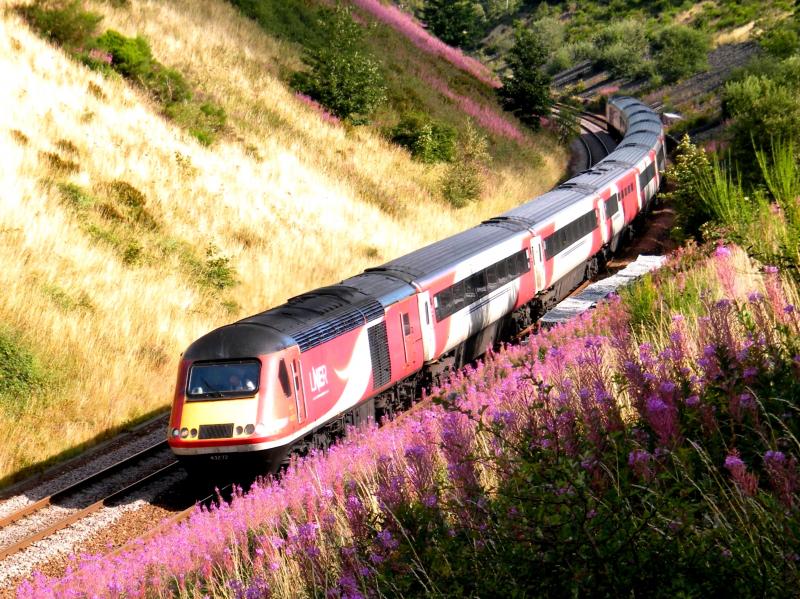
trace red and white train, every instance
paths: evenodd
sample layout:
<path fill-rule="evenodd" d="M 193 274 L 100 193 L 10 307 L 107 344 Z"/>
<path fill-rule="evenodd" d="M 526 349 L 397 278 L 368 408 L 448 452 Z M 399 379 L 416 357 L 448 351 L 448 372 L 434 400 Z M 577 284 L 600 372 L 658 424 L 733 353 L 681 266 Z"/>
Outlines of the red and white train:
<path fill-rule="evenodd" d="M 168 433 L 170 448 L 189 467 L 215 462 L 240 462 L 243 457 L 256 457 L 268 469 L 276 469 L 289 452 L 324 446 L 347 425 L 404 409 L 426 383 L 484 353 L 494 343 L 524 329 L 589 276 L 614 252 L 636 217 L 650 209 L 665 167 L 665 138 L 660 118 L 650 108 L 633 98 L 617 97 L 607 103 L 607 120 L 624 136 L 617 149 L 593 167 L 547 193 L 475 227 L 333 285 L 305 293 L 280 306 L 215 330 L 194 342 L 182 355 Z"/>

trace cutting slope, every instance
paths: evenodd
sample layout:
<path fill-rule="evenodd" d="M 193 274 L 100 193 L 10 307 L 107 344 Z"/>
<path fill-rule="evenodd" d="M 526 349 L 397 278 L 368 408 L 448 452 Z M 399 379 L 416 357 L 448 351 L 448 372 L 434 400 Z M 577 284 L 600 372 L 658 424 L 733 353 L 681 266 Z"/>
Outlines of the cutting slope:
<path fill-rule="evenodd" d="M 178 354 L 192 339 L 219 324 L 275 304 L 312 287 L 326 284 L 456 231 L 544 191 L 560 177 L 564 155 L 545 141 L 540 147 L 544 160 L 528 169 L 496 159 L 488 176 L 484 200 L 458 212 L 439 201 L 435 190 L 442 168 L 421 165 L 368 129 L 326 122 L 282 84 L 277 70 L 298 61 L 298 48 L 271 38 L 227 4 L 213 0 L 131 3 L 118 9 L 101 2 L 90 8 L 105 15 L 101 27 L 146 36 L 159 61 L 182 71 L 195 88 L 210 96 L 228 112 L 228 131 L 209 149 L 198 144 L 190 135 L 159 115 L 159 107 L 122 79 L 106 78 L 81 66 L 35 35 L 13 11 L 5 9 L 0 22 L 0 70 L 3 74 L 0 120 L 0 336 L 16 355 L 27 356 L 37 374 L 12 387 L 0 375 L 0 436 L 20 442 L 1 444 L 0 477 L 79 446 L 169 403 Z M 544 142 L 531 137 L 525 139 L 526 153 Z M 239 283 L 223 290 L 234 277 Z"/>

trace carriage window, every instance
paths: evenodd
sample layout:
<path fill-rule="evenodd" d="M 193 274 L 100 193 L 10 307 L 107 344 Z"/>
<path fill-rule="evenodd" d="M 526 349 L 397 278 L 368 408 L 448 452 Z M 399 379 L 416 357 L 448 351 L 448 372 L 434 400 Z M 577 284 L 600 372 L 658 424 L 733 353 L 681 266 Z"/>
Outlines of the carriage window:
<path fill-rule="evenodd" d="M 479 300 L 514 279 L 528 272 L 530 268 L 530 258 L 527 250 L 522 250 L 479 271 L 443 290 L 434 296 L 434 304 L 437 321 L 441 321 L 466 306 Z"/>
<path fill-rule="evenodd" d="M 199 362 L 192 365 L 187 386 L 187 395 L 190 400 L 215 399 L 226 399 L 252 396 L 259 390 L 260 362 L 256 360 L 248 360 L 246 361 L 207 363 Z"/>
<path fill-rule="evenodd" d="M 619 206 L 617 194 L 612 194 L 606 201 L 606 217 L 609 218 L 618 212 Z"/>
<path fill-rule="evenodd" d="M 460 281 L 452 286 L 453 295 L 453 299 L 452 304 L 455 312 L 459 309 L 464 306 L 465 297 L 464 286 L 464 282 Z"/>

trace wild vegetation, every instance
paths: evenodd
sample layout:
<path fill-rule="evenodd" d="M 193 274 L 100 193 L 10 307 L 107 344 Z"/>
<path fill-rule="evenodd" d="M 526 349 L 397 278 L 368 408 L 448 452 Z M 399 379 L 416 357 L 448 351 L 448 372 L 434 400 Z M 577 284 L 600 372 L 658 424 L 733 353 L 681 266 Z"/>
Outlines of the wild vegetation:
<path fill-rule="evenodd" d="M 269 34 L 231 5 L 217 1 L 132 2 L 25 2 L 22 9 L 5 7 L 0 15 L 0 69 L 4 74 L 4 92 L 0 114 L 0 152 L 4 158 L 0 199 L 0 317 L 5 369 L 0 387 L 0 434 L 9 439 L 0 452 L 0 479 L 19 475 L 65 452 L 73 452 L 169 404 L 178 354 L 194 339 L 215 326 L 278 304 L 290 296 L 337 280 L 479 222 L 549 188 L 562 174 L 564 154 L 552 138 L 527 134 L 494 103 L 494 90 L 432 53 L 425 53 L 392 27 L 370 25 L 369 13 L 360 13 L 367 45 L 383 45 L 382 59 L 395 61 L 387 79 L 388 101 L 363 127 L 343 122 L 287 86 L 291 73 L 303 70 L 303 45 Z M 482 194 L 463 208 L 455 210 L 443 196 L 442 183 L 450 163 L 419 161 L 384 135 L 406 112 L 389 112 L 387 106 L 401 105 L 401 93 L 425 99 L 421 105 L 433 121 L 460 131 L 471 117 L 489 152 L 479 171 Z M 182 118 L 188 101 L 198 111 L 186 119 L 218 118 L 201 110 L 206 101 L 224 111 L 225 123 L 207 146 Z M 31 26 L 34 10 L 64 9 L 57 26 Z M 103 51 L 102 60 L 106 66 L 85 63 L 85 50 Z M 178 94 L 173 114 L 158 89 Z M 437 83 L 436 90 L 420 79 L 422 75 Z M 96 45 L 78 50 L 80 39 Z M 500 135 L 485 128 L 485 122 L 497 126 Z"/>
<path fill-rule="evenodd" d="M 709 255 L 695 251 L 679 256 L 647 283 L 658 298 L 689 269 L 703 271 L 697 294 L 679 304 L 643 301 L 638 287 L 572 323 L 532 337 L 526 345 L 506 349 L 451 380 L 407 416 L 378 430 L 360 430 L 329 452 L 298 460 L 279 481 L 268 481 L 214 510 L 197 512 L 192 521 L 125 554 L 106 559 L 85 556 L 64 579 L 35 578 L 18 589 L 19 597 L 53 597 L 71 593 L 193 597 L 205 595 L 235 597 L 492 596 L 513 589 L 521 595 L 718 595 L 742 597 L 792 594 L 798 583 L 798 416 L 800 353 L 796 287 L 774 270 L 760 270 L 739 248 L 719 246 Z M 662 326 L 639 328 L 636 321 L 663 314 Z M 670 568 L 652 567 L 666 559 Z"/>
<path fill-rule="evenodd" d="M 569 325 L 540 333 L 523 346 L 506 348 L 448 382 L 408 414 L 380 429 L 357 430 L 331 451 L 297 460 L 278 482 L 271 479 L 157 538 L 113 558 L 85 556 L 60 580 L 38 575 L 17 589 L 21 597 L 58 597 L 75 593 L 117 596 L 243 597 L 494 596 L 514 589 L 521 595 L 759 596 L 793 594 L 798 586 L 800 337 L 797 282 L 800 259 L 800 176 L 792 91 L 797 28 L 787 20 L 760 38 L 768 56 L 741 73 L 723 92 L 737 151 L 715 158 L 685 139 L 669 174 L 684 236 L 707 242 L 702 248 L 690 242 L 661 270 Z M 367 25 L 344 35 L 344 48 L 368 54 L 381 75 L 386 102 L 341 113 L 312 85 L 299 96 L 285 86 L 335 72 L 336 60 L 310 44 L 322 27 L 318 5 L 236 0 L 236 8 L 210 1 L 91 6 L 127 45 L 146 38 L 150 53 L 217 98 L 227 117 L 226 128 L 210 149 L 171 125 L 147 88 L 86 70 L 43 45 L 10 13 L 1 22 L 20 31 L 4 39 L 12 97 L 28 99 L 25 112 L 12 103 L 10 125 L 0 138 L 14 173 L 0 218 L 0 282 L 11 294 L 0 297 L 0 392 L 5 430 L 22 426 L 42 433 L 5 459 L 6 469 L 31 459 L 58 431 L 67 447 L 166 402 L 177 350 L 204 329 L 425 243 L 433 233 L 447 234 L 549 186 L 557 170 L 536 188 L 537 170 L 518 175 L 514 151 L 528 159 L 543 146 L 493 104 L 498 82 L 457 51 L 438 44 L 408 15 L 374 0 L 355 0 L 353 16 Z M 653 73 L 657 57 L 677 52 L 675 79 L 697 70 L 713 33 L 760 17 L 755 3 L 706 3 L 692 12 L 684 2 L 626 3 L 575 5 L 564 28 L 545 5 L 525 14 L 534 25 L 531 35 L 555 59 L 554 49 L 583 44 L 588 56 L 631 75 Z M 522 2 L 449 3 L 494 25 L 526 9 Z M 644 33 L 625 21 L 597 28 L 604 11 L 645 21 Z M 763 95 L 778 99 L 780 110 L 759 121 Z M 97 387 L 96 356 L 104 356 L 104 378 Z M 465 74 L 474 70 L 484 82 L 476 89 Z M 47 423 L 55 404 L 65 420 Z M 773 2 L 764 13 L 786 10 L 785 3 Z M 54 120 L 52 96 L 65 103 Z M 308 255 L 336 257 L 313 263 Z"/>

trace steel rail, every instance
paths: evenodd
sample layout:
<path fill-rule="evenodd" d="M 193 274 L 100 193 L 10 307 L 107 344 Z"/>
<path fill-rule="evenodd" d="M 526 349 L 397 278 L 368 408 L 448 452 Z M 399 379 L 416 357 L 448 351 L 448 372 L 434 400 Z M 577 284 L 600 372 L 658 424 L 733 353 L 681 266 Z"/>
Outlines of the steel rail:
<path fill-rule="evenodd" d="M 65 528 L 108 505 L 118 499 L 174 470 L 179 464 L 176 460 L 154 472 L 147 475 L 128 485 L 85 507 L 22 539 L 10 545 L 0 549 L 0 561 L 28 547 L 34 543 L 47 537 Z"/>
<path fill-rule="evenodd" d="M 4 527 L 30 515 L 48 506 L 61 499 L 79 491 L 83 488 L 126 468 L 133 462 L 146 458 L 168 448 L 167 440 L 164 440 L 132 455 L 59 490 L 0 519 L 0 528 Z"/>

